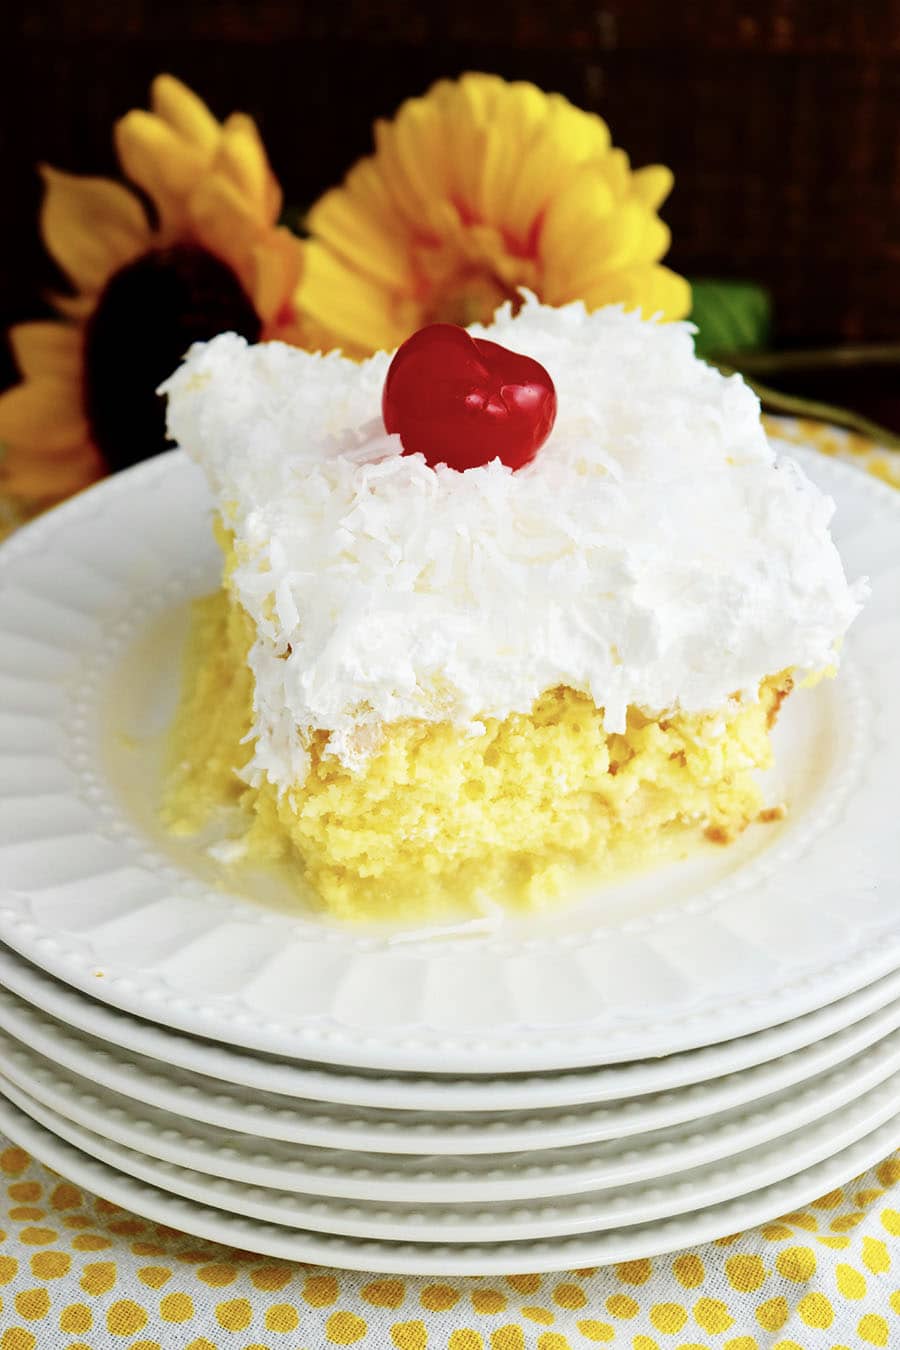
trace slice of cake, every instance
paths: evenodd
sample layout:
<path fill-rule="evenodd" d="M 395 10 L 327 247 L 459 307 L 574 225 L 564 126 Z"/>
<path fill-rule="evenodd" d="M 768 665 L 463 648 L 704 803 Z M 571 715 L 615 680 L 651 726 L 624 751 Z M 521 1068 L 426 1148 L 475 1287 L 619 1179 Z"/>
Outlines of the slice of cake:
<path fill-rule="evenodd" d="M 213 492 L 225 562 L 223 591 L 199 606 L 165 812 L 173 829 L 195 831 L 222 805 L 239 803 L 246 822 L 230 853 L 291 860 L 325 906 L 346 916 L 423 913 L 452 902 L 544 904 L 574 874 L 652 858 L 684 832 L 726 842 L 758 817 L 763 804 L 755 773 L 770 761 L 769 729 L 791 685 L 831 672 L 862 593 L 848 584 L 828 528 L 834 505 L 767 442 L 752 391 L 695 358 L 689 326 L 646 321 L 618 309 L 550 308 L 529 300 L 517 315 L 502 310 L 491 329 L 472 328 L 470 365 L 426 335 L 408 362 L 382 353 L 363 363 L 225 335 L 194 349 L 167 384 L 170 433 L 203 468 Z"/>

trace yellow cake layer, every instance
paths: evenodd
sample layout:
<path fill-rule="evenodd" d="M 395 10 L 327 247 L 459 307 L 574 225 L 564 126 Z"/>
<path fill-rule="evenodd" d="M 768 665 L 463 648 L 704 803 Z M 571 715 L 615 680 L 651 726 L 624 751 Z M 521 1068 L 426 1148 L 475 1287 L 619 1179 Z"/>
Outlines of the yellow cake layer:
<path fill-rule="evenodd" d="M 625 862 L 653 859 L 675 833 L 688 831 L 726 842 L 759 815 L 762 800 L 754 773 L 771 762 L 769 729 L 791 682 L 788 672 L 769 679 L 761 687 L 759 700 L 712 715 L 677 715 L 656 721 L 630 709 L 625 734 L 607 735 L 593 700 L 566 687 L 550 690 L 527 713 L 486 720 L 483 735 L 463 735 L 450 724 L 409 720 L 386 725 L 380 746 L 361 772 L 353 773 L 327 754 L 327 734 L 315 735 L 309 778 L 281 793 L 271 783 L 252 789 L 238 775 L 251 756 L 252 676 L 245 662 L 253 631 L 244 612 L 223 592 L 197 604 L 182 703 L 173 734 L 172 763 L 163 812 L 171 829 L 187 834 L 201 829 L 221 806 L 240 803 L 252 820 L 246 842 L 251 859 L 294 862 L 327 908 L 346 917 L 433 913 L 467 898 L 534 906 L 546 903 L 579 873 L 617 870 Z"/>

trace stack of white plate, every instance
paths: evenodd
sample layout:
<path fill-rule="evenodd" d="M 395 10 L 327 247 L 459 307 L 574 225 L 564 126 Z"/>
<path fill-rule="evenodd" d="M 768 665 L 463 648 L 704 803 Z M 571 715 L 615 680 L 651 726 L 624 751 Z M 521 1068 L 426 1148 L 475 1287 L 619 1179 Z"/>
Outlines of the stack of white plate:
<path fill-rule="evenodd" d="M 203 485 L 181 455 L 164 456 L 96 488 L 18 534 L 0 553 L 0 1132 L 81 1185 L 133 1211 L 197 1235 L 271 1255 L 375 1271 L 478 1274 L 571 1268 L 674 1250 L 771 1219 L 842 1183 L 900 1145 L 900 698 L 900 497 L 850 468 L 801 452 L 804 468 L 838 500 L 835 532 L 850 575 L 871 574 L 874 595 L 852 631 L 840 677 L 790 699 L 778 729 L 770 797 L 790 804 L 784 822 L 750 830 L 741 841 L 603 888 L 554 913 L 401 930 L 343 928 L 300 906 L 285 878 L 230 870 L 201 843 L 170 840 L 156 822 L 164 733 L 174 705 L 188 599 L 215 587 L 218 562 L 208 538 Z"/>

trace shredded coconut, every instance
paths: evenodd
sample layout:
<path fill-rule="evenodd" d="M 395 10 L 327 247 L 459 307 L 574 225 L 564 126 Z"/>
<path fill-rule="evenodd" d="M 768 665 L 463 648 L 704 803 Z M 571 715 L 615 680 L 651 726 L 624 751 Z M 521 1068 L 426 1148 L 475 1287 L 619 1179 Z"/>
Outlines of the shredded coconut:
<path fill-rule="evenodd" d="M 382 353 L 361 364 L 273 343 L 251 346 L 232 333 L 195 346 L 167 384 L 170 433 L 203 468 L 235 542 L 238 562 L 230 583 L 258 631 L 249 657 L 255 679 L 255 750 L 249 776 L 285 787 L 306 778 L 310 733 L 329 732 L 327 752 L 357 770 L 377 746 L 382 725 L 403 718 L 450 721 L 462 731 L 479 729 L 484 719 L 528 711 L 541 693 L 560 684 L 587 693 L 604 712 L 607 731 L 622 731 L 629 704 L 652 714 L 723 709 L 736 691 L 752 699 L 762 678 L 792 666 L 801 677 L 836 663 L 838 647 L 864 596 L 864 585 L 849 586 L 828 528 L 834 507 L 791 459 L 777 455 L 762 430 L 757 399 L 738 376 L 726 377 L 694 357 L 691 326 L 645 321 L 614 306 L 589 314 L 580 303 L 553 309 L 530 299 L 515 318 L 506 306 L 490 329 L 470 329 L 541 361 L 557 385 L 558 415 L 552 434 L 531 464 L 515 473 L 497 461 L 462 473 L 402 453 L 399 437 L 386 435 L 380 416 L 380 393 L 391 356 Z"/>

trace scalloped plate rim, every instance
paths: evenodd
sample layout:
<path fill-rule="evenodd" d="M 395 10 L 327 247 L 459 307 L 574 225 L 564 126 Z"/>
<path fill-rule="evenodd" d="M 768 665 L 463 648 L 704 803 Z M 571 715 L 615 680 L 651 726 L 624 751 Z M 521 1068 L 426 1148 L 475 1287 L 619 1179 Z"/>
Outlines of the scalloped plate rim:
<path fill-rule="evenodd" d="M 490 1111 L 572 1106 L 643 1095 L 698 1084 L 774 1061 L 870 1018 L 900 996 L 900 969 L 808 1015 L 810 1026 L 797 1018 L 732 1042 L 720 1042 L 679 1056 L 571 1071 L 562 1091 L 559 1074 L 521 1080 L 485 1077 L 479 1079 L 363 1077 L 340 1067 L 258 1059 L 251 1054 L 137 1018 L 88 997 L 77 988 L 61 982 L 0 946 L 0 985 L 50 1017 L 114 1047 L 116 1051 L 134 1052 L 193 1073 L 281 1095 L 347 1105 L 423 1111 Z M 685 1061 L 683 1070 L 665 1074 L 672 1058 Z M 615 1081 L 620 1071 L 627 1075 L 617 1088 Z M 11 962 L 17 967 L 11 984 L 9 970 Z M 288 1086 L 284 1081 L 290 1074 L 296 1079 Z M 366 1099 L 372 1091 L 378 1100 Z"/>
<path fill-rule="evenodd" d="M 807 1204 L 876 1164 L 890 1151 L 900 1119 L 899 1114 L 828 1159 L 781 1182 L 731 1201 L 629 1230 L 610 1230 L 592 1243 L 590 1237 L 551 1239 L 449 1249 L 445 1246 L 331 1237 L 299 1230 L 295 1232 L 190 1202 L 128 1177 L 65 1143 L 0 1097 L 0 1130 L 42 1163 L 78 1185 L 136 1215 L 227 1247 L 277 1258 L 376 1273 L 450 1276 L 552 1272 L 655 1256 L 716 1239 L 767 1221 Z"/>

